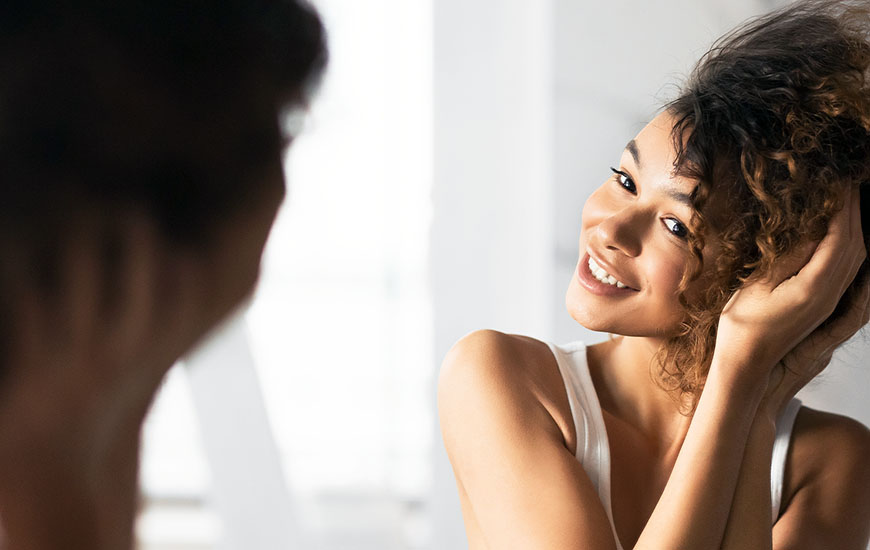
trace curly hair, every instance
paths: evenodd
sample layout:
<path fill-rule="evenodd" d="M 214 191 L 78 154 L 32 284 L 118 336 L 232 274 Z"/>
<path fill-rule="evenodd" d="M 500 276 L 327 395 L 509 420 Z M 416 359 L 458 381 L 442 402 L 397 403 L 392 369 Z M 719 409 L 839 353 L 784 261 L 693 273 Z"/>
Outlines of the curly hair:
<path fill-rule="evenodd" d="M 678 97 L 664 107 L 674 120 L 672 135 L 676 152 L 675 173 L 698 181 L 692 196 L 694 210 L 690 243 L 691 261 L 681 284 L 680 301 L 688 312 L 679 332 L 664 345 L 659 357 L 661 383 L 697 404 L 712 358 L 719 316 L 729 298 L 748 278 L 768 272 L 776 261 L 802 243 L 822 238 L 833 215 L 844 205 L 850 189 L 865 188 L 870 178 L 870 7 L 865 4 L 827 0 L 800 1 L 747 23 L 718 40 L 700 60 Z M 702 275 L 711 283 L 700 298 L 687 299 L 687 283 Z M 870 193 L 861 193 L 862 218 L 866 244 L 870 227 Z M 707 240 L 715 242 L 717 253 L 712 265 L 703 265 L 701 252 Z M 866 262 L 858 278 L 867 276 Z"/>

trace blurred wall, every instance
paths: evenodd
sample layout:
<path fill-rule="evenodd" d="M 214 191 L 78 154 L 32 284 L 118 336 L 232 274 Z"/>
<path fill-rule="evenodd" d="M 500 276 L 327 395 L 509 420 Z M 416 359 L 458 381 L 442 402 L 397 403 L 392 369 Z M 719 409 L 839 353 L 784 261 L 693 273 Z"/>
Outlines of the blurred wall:
<path fill-rule="evenodd" d="M 564 311 L 564 291 L 576 265 L 581 210 L 586 197 L 608 177 L 608 167 L 617 162 L 624 146 L 655 114 L 715 38 L 747 18 L 770 10 L 784 2 L 757 0 L 723 0 L 696 2 L 686 0 L 589 2 L 573 0 L 439 0 L 434 3 L 434 180 L 431 268 L 435 318 L 434 352 L 437 365 L 457 338 L 476 328 L 492 328 L 557 341 L 583 340 L 592 343 L 607 337 L 581 328 Z M 826 374 L 800 395 L 808 405 L 846 413 L 870 425 L 870 405 L 863 394 L 870 385 L 870 368 L 860 360 L 870 353 L 870 345 L 859 339 L 837 355 Z M 442 450 L 436 453 L 433 496 L 434 548 L 459 548 L 466 545 L 452 472 Z"/>
<path fill-rule="evenodd" d="M 554 209 L 553 184 L 552 3 L 548 0 L 506 0 L 490 1 L 438 0 L 433 2 L 434 76 L 433 218 L 430 259 L 434 322 L 434 349 L 436 366 L 456 340 L 473 329 L 488 328 L 545 336 L 552 333 Z M 463 548 L 465 541 L 453 477 L 439 437 L 434 459 L 434 489 L 432 497 L 433 549 Z"/>

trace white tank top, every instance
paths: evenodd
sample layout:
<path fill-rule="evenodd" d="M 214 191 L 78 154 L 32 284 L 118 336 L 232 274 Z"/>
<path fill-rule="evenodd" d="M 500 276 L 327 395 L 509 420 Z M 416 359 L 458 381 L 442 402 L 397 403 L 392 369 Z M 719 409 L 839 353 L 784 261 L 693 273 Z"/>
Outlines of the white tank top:
<path fill-rule="evenodd" d="M 609 519 L 618 550 L 623 550 L 616 533 L 611 506 L 610 467 L 610 453 L 603 415 L 587 364 L 586 347 L 582 342 L 563 345 L 548 344 L 556 359 L 564 381 L 576 431 L 577 448 L 575 455 L 595 487 Z M 776 437 L 773 449 L 771 475 L 772 522 L 779 518 L 780 512 L 785 461 L 795 417 L 801 405 L 800 399 L 793 399 L 786 407 L 776 424 Z"/>

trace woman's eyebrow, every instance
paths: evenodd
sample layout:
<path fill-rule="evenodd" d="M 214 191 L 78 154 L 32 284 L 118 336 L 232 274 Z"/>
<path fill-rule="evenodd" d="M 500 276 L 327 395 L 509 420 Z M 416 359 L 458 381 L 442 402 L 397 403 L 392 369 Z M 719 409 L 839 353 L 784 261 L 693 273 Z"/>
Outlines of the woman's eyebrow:
<path fill-rule="evenodd" d="M 691 195 L 680 191 L 675 188 L 667 188 L 665 191 L 668 196 L 674 200 L 692 208 L 693 206 Z M 642 168 L 639 149 L 635 139 L 631 139 L 627 144 L 625 148 L 632 156 L 636 165 L 640 168 Z"/>
<path fill-rule="evenodd" d="M 668 197 L 681 203 L 689 207 L 693 207 L 691 195 L 680 191 L 677 188 L 669 187 L 664 190 Z"/>
<path fill-rule="evenodd" d="M 631 139 L 628 143 L 625 148 L 632 156 L 636 165 L 639 167 L 641 167 L 640 155 L 638 147 L 635 139 Z"/>

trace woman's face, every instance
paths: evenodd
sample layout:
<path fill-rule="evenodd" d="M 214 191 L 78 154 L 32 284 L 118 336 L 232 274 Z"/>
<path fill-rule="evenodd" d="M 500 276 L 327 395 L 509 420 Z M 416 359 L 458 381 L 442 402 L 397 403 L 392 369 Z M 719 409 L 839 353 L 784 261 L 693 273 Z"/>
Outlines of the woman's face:
<path fill-rule="evenodd" d="M 627 146 L 613 175 L 587 199 L 583 211 L 579 250 L 580 259 L 567 292 L 566 305 L 573 318 L 588 329 L 632 336 L 667 336 L 673 334 L 684 315 L 678 300 L 679 285 L 690 257 L 687 237 L 693 210 L 689 198 L 695 184 L 694 180 L 673 176 L 675 155 L 671 134 L 673 123 L 670 114 L 663 113 L 650 122 Z"/>

